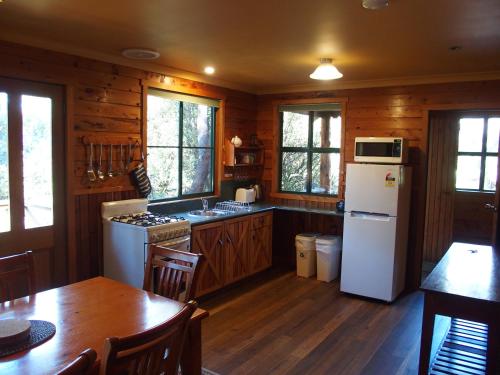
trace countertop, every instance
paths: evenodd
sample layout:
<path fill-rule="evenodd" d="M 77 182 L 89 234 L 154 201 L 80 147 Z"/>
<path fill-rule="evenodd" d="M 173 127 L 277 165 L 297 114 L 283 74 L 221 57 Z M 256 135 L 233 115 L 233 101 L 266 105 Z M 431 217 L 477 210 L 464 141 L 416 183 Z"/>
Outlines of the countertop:
<path fill-rule="evenodd" d="M 313 209 L 303 208 L 285 205 L 278 205 L 262 202 L 264 203 L 254 203 L 250 205 L 250 209 L 247 211 L 242 211 L 221 216 L 197 216 L 189 215 L 188 212 L 181 212 L 173 213 L 170 215 L 181 216 L 189 220 L 193 226 L 215 222 L 254 214 L 269 211 L 276 210 L 298 212 L 309 213 L 333 216 L 343 218 L 344 213 L 333 210 L 321 209 Z"/>
<path fill-rule="evenodd" d="M 463 297 L 482 300 L 490 302 L 500 303 L 500 253 L 495 248 L 488 246 L 454 242 L 439 263 L 421 285 L 421 289 L 427 292 L 450 294 Z"/>

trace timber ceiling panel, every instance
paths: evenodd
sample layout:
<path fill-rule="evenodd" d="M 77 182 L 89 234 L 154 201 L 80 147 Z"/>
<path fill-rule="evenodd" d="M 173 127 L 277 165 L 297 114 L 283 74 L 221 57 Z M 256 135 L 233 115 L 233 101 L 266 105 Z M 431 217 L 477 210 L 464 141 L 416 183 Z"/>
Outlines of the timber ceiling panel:
<path fill-rule="evenodd" d="M 363 87 L 393 84 L 462 80 L 481 78 L 500 78 L 500 0 L 390 0 L 389 7 L 378 11 L 369 11 L 361 8 L 361 0 L 213 0 L 154 0 L 140 1 L 118 0 L 4 0 L 0 5 L 0 39 L 121 63 L 120 51 L 127 47 L 151 47 L 161 52 L 161 58 L 154 64 L 142 64 L 144 68 L 167 72 L 181 71 L 180 76 L 199 78 L 205 65 L 212 64 L 217 70 L 214 78 L 200 78 L 205 81 L 254 92 L 293 91 L 322 88 Z M 308 78 L 321 57 L 332 57 L 345 78 L 332 83 L 316 83 Z M 449 46 L 462 46 L 460 50 L 450 51 Z"/>

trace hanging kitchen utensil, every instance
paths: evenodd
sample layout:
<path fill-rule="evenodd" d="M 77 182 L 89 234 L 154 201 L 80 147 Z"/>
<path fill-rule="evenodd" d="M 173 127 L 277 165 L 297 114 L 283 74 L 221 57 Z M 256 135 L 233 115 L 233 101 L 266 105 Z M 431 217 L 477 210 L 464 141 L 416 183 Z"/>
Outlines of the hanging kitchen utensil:
<path fill-rule="evenodd" d="M 119 167 L 117 171 L 117 175 L 123 175 L 125 172 L 125 165 L 123 160 L 124 156 L 123 151 L 123 146 L 124 145 L 120 144 L 120 154 Z"/>
<path fill-rule="evenodd" d="M 96 180 L 96 175 L 94 171 L 93 164 L 93 143 L 90 143 L 90 152 L 89 163 L 87 171 L 87 176 L 89 181 L 91 182 L 95 182 Z"/>
<path fill-rule="evenodd" d="M 113 146 L 111 143 L 109 146 L 109 154 L 108 167 L 108 171 L 107 175 L 110 177 L 114 177 L 115 175 L 114 171 L 113 170 Z"/>
<path fill-rule="evenodd" d="M 101 142 L 100 146 L 99 161 L 97 172 L 97 176 L 99 180 L 103 181 L 105 178 L 106 177 L 103 171 L 102 170 L 102 161 L 103 149 L 103 145 Z"/>
<path fill-rule="evenodd" d="M 152 189 L 150 180 L 146 172 L 145 168 L 143 164 L 144 159 L 144 155 L 141 150 L 141 161 L 130 173 L 131 178 L 133 183 L 141 196 L 145 198 L 151 193 Z M 135 146 L 134 149 L 135 151 Z"/>
<path fill-rule="evenodd" d="M 127 156 L 126 171 L 130 170 L 129 169 L 129 167 L 132 161 L 133 156 L 132 153 L 132 146 L 129 141 L 128 146 L 128 152 Z"/>

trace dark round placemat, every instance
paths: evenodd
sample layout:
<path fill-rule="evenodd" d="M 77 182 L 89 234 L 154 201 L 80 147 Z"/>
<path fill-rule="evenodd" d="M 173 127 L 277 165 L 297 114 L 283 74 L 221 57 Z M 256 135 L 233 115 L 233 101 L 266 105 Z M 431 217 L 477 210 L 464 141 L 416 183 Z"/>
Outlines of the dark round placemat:
<path fill-rule="evenodd" d="M 9 345 L 2 346 L 0 349 L 0 357 L 6 356 L 25 350 L 30 349 L 41 344 L 51 338 L 55 334 L 56 330 L 55 325 L 49 322 L 41 320 L 30 320 L 31 324 L 31 329 L 29 337 L 27 340 Z"/>

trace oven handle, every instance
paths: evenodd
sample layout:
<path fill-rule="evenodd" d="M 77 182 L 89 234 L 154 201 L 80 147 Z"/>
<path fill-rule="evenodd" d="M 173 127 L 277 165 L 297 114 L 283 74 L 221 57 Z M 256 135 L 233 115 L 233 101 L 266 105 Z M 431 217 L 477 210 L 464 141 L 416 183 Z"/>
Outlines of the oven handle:
<path fill-rule="evenodd" d="M 153 244 L 160 246 L 168 247 L 172 247 L 178 245 L 183 244 L 190 241 L 190 236 L 186 236 L 175 240 L 166 241 L 155 243 Z"/>

